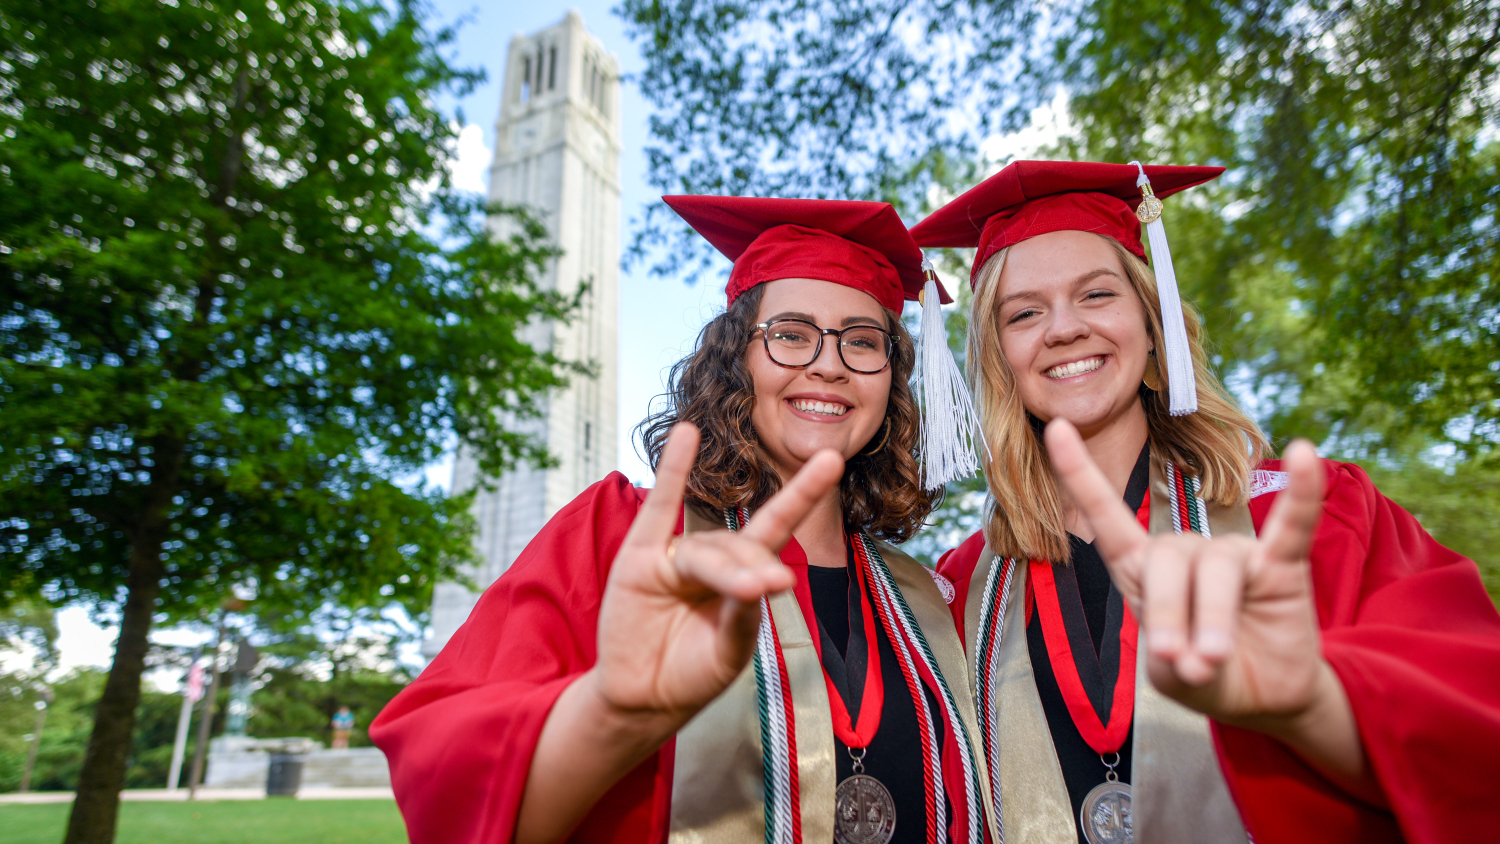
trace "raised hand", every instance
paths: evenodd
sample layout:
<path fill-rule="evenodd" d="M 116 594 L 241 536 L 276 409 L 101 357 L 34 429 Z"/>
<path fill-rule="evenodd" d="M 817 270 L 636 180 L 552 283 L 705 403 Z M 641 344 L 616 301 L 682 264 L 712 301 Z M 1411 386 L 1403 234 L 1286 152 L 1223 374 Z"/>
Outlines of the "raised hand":
<path fill-rule="evenodd" d="M 844 460 L 833 451 L 818 452 L 739 532 L 711 531 L 676 537 L 674 531 L 699 443 L 698 429 L 684 422 L 673 429 L 657 469 L 657 485 L 645 500 L 615 559 L 602 600 L 598 624 L 598 658 L 594 667 L 570 684 L 557 698 L 538 738 L 515 828 L 516 844 L 553 841 L 563 838 L 612 784 L 651 753 L 734 680 L 750 659 L 758 629 L 760 597 L 793 587 L 795 578 L 776 555 L 818 501 L 838 484 Z"/>
<path fill-rule="evenodd" d="M 1322 508 L 1324 471 L 1310 442 L 1295 441 L 1282 459 L 1290 484 L 1274 503 L 1258 537 L 1226 536 L 1208 539 L 1198 535 L 1150 536 L 1141 526 L 1091 458 L 1075 427 L 1063 420 L 1052 421 L 1045 434 L 1050 459 L 1071 501 L 1095 532 L 1095 545 L 1146 636 L 1148 673 L 1154 686 L 1166 695 L 1214 719 L 1262 732 L 1282 741 L 1350 793 L 1378 804 L 1384 799 L 1366 761 L 1353 712 L 1340 680 L 1322 655 L 1320 634 L 1312 592 L 1310 551 Z"/>
<path fill-rule="evenodd" d="M 1284 464 L 1290 475 L 1288 488 L 1277 499 L 1259 537 L 1231 535 L 1208 539 L 1198 535 L 1149 536 L 1092 460 L 1076 430 L 1065 421 L 1054 421 L 1045 432 L 1049 454 L 1064 488 L 1096 534 L 1095 545 L 1140 625 L 1147 644 L 1149 676 L 1161 692 L 1214 718 L 1234 723 L 1294 716 L 1307 710 L 1326 689 L 1320 637 L 1311 589 L 1309 553 L 1322 506 L 1323 470 L 1311 445 L 1300 440 L 1287 449 Z"/>
<path fill-rule="evenodd" d="M 752 653 L 760 617 L 759 598 L 793 587 L 794 575 L 776 557 L 797 526 L 842 477 L 843 460 L 831 450 L 817 454 L 738 533 L 721 530 L 674 536 L 687 482 L 698 447 L 699 433 L 685 422 L 674 427 L 657 470 L 657 484 L 644 503 L 615 560 L 600 609 L 597 690 L 608 704 L 622 711 L 656 711 L 683 720 L 722 692 L 746 665 Z"/>

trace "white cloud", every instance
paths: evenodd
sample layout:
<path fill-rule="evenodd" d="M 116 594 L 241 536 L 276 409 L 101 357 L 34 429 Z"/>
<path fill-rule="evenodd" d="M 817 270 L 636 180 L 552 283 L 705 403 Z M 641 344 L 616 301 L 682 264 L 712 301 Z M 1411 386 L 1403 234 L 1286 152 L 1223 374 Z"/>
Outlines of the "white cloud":
<path fill-rule="evenodd" d="M 68 606 L 57 611 L 56 616 L 58 631 L 57 647 L 59 654 L 58 675 L 80 666 L 106 668 L 112 663 L 115 641 L 118 636 L 118 627 L 113 624 L 102 627 L 91 620 L 89 610 L 81 606 Z"/>
<path fill-rule="evenodd" d="M 1035 156 L 1040 150 L 1054 145 L 1062 138 L 1072 134 L 1076 129 L 1071 118 L 1068 95 L 1065 90 L 1059 89 L 1051 102 L 1033 109 L 1026 126 L 1015 132 L 988 137 L 981 144 L 981 152 L 989 164 L 988 171 L 993 173 L 1011 161 Z"/>
<path fill-rule="evenodd" d="M 455 157 L 450 162 L 450 172 L 453 183 L 459 190 L 487 195 L 487 175 L 491 160 L 491 153 L 485 143 L 483 129 L 479 125 L 469 124 L 459 129 L 456 140 L 449 146 Z"/>

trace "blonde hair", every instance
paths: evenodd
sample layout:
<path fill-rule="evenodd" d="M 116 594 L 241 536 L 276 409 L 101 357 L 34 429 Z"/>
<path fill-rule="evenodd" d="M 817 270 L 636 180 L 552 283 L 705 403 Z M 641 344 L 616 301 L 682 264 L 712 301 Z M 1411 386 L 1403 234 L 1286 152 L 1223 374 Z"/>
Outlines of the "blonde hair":
<path fill-rule="evenodd" d="M 1015 386 L 1015 376 L 1001 350 L 996 306 L 1007 248 L 987 260 L 978 274 L 972 305 L 968 353 L 970 379 L 991 456 L 985 473 L 992 500 L 984 532 L 991 549 L 999 556 L 1067 562 L 1071 557 L 1063 500 L 1043 444 L 1040 423 L 1028 413 Z M 1140 392 L 1147 420 L 1153 462 L 1170 461 L 1201 481 L 1203 498 L 1212 505 L 1229 506 L 1245 501 L 1252 471 L 1270 447 L 1262 431 L 1240 408 L 1206 364 L 1200 319 L 1189 306 L 1183 309 L 1194 364 L 1199 406 L 1198 412 L 1173 418 L 1168 411 L 1166 396 L 1142 386 Z M 1112 247 L 1143 307 L 1153 348 L 1163 349 L 1161 312 L 1155 276 L 1147 264 L 1112 238 L 1100 236 Z M 1158 365 L 1153 355 L 1147 366 Z M 1167 374 L 1159 368 L 1163 385 Z"/>

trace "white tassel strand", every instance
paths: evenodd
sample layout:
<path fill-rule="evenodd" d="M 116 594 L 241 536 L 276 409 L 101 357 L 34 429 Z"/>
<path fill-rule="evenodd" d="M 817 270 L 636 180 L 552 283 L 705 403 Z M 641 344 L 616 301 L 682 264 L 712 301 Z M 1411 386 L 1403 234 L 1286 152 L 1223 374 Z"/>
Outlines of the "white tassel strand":
<path fill-rule="evenodd" d="M 949 482 L 973 475 L 980 467 L 976 451 L 976 437 L 983 442 L 977 413 L 963 375 L 949 348 L 941 307 L 941 296 L 931 263 L 924 259 L 922 267 L 926 280 L 921 298 L 922 318 L 917 352 L 918 370 L 914 391 L 920 398 L 922 409 L 920 447 L 923 460 L 923 482 L 926 489 L 933 491 L 941 489 Z"/>
<path fill-rule="evenodd" d="M 1141 164 L 1137 161 L 1130 163 L 1138 168 L 1137 187 L 1141 188 L 1145 198 L 1137 212 L 1137 217 L 1144 223 L 1150 247 L 1158 289 L 1165 347 L 1157 359 L 1165 364 L 1170 415 L 1179 416 L 1195 413 L 1198 408 L 1195 373 L 1178 284 L 1167 238 L 1161 218 L 1161 203 L 1152 193 L 1149 180 Z"/>

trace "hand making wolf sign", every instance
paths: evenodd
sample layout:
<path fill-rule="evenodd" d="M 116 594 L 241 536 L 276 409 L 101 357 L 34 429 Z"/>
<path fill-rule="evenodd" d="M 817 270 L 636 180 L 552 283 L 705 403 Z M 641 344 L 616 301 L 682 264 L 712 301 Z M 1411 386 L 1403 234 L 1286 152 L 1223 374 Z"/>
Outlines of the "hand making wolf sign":
<path fill-rule="evenodd" d="M 754 647 L 760 617 L 759 598 L 794 587 L 794 575 L 776 556 L 803 519 L 841 479 L 844 461 L 830 449 L 818 453 L 737 532 L 713 531 L 674 536 L 700 437 L 696 427 L 683 422 L 675 427 L 656 472 L 657 484 L 643 504 L 615 560 L 601 606 L 599 624 L 598 688 L 605 701 L 625 711 L 696 712 L 724 690 L 747 664 Z"/>
<path fill-rule="evenodd" d="M 1046 427 L 1046 444 L 1056 473 L 1075 505 L 1095 532 L 1094 544 L 1138 622 L 1147 645 L 1149 677 L 1160 692 L 1218 721 L 1264 732 L 1280 739 L 1350 789 L 1366 793 L 1373 787 L 1348 700 L 1340 680 L 1322 655 L 1320 630 L 1312 592 L 1310 552 L 1322 509 L 1324 469 L 1310 442 L 1296 440 L 1286 451 L 1282 464 L 1290 476 L 1287 489 L 1277 497 L 1258 537 L 1235 535 L 1208 538 L 1195 534 L 1150 536 L 1090 457 L 1075 427 L 1056 419 Z"/>
<path fill-rule="evenodd" d="M 674 535 L 701 437 L 693 424 L 680 423 L 673 428 L 656 471 L 657 484 L 638 511 L 612 565 L 598 615 L 598 656 L 595 665 L 564 690 L 553 706 L 536 744 L 515 831 L 516 844 L 558 840 L 566 834 L 615 781 L 646 757 L 731 684 L 751 658 L 760 619 L 760 597 L 794 587 L 795 575 L 779 561 L 778 553 L 816 503 L 834 489 L 843 474 L 843 459 L 830 449 L 816 453 L 738 532 L 712 531 Z"/>

